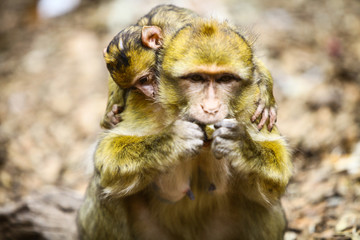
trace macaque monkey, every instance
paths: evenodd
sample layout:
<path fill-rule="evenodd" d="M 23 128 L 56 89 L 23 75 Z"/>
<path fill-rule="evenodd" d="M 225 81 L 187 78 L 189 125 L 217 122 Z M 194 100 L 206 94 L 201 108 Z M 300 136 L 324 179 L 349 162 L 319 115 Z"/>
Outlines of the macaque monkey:
<path fill-rule="evenodd" d="M 158 117 L 149 115 L 149 112 L 156 112 L 157 108 L 155 102 L 155 94 L 157 91 L 157 84 L 155 84 L 155 75 L 151 72 L 156 70 L 150 67 L 155 65 L 155 56 L 147 57 L 156 53 L 152 49 L 143 47 L 141 43 L 141 38 L 145 38 L 149 42 L 154 42 L 158 41 L 161 33 L 156 26 L 152 31 L 143 31 L 143 27 L 137 26 L 130 26 L 119 33 L 115 38 L 117 43 L 121 42 L 118 46 L 113 44 L 114 40 L 110 43 L 108 48 L 111 53 L 116 52 L 110 49 L 119 47 L 125 53 L 120 57 L 115 58 L 113 55 L 105 53 L 106 60 L 109 61 L 108 67 L 112 70 L 111 66 L 116 66 L 122 71 L 111 71 L 113 76 L 109 81 L 110 89 L 112 92 L 109 96 L 109 106 L 114 108 L 114 111 L 121 111 L 121 116 L 122 122 L 120 128 L 125 127 L 129 124 L 134 125 L 138 122 L 138 125 L 130 128 L 135 129 L 127 134 L 123 133 L 123 138 L 132 139 L 137 135 L 148 134 L 142 132 L 143 118 L 147 116 L 146 122 L 149 124 L 149 130 L 154 131 L 151 127 L 153 121 L 158 121 Z M 190 188 L 190 172 L 189 167 L 184 163 L 181 167 L 177 166 L 170 170 L 170 169 L 159 176 L 159 180 L 153 183 L 153 190 L 156 191 L 159 198 L 165 201 L 174 202 L 180 200 L 185 194 L 193 200 L 194 196 Z M 112 100 L 120 104 L 122 100 L 122 110 L 112 106 Z M 164 181 L 173 184 L 162 184 Z M 137 112 L 135 120 L 133 112 Z M 106 125 L 110 122 L 103 121 Z M 116 83 L 111 79 L 117 79 Z M 154 30 L 158 32 L 154 35 Z M 139 69 L 134 67 L 139 65 Z M 110 117 L 120 117 L 114 115 Z M 117 129 L 112 130 L 117 131 Z"/>
<path fill-rule="evenodd" d="M 129 27 L 117 34 L 104 51 L 104 55 L 110 75 L 109 82 L 109 92 L 107 105 L 105 114 L 101 122 L 101 126 L 106 129 L 111 129 L 122 120 L 121 113 L 126 105 L 126 97 L 129 89 L 134 88 L 140 90 L 152 100 L 157 91 L 157 86 L 155 81 L 156 53 L 161 46 L 163 37 L 170 37 L 183 27 L 191 23 L 200 16 L 190 10 L 170 5 L 160 5 L 154 8 L 137 22 L 137 24 Z M 251 118 L 254 123 L 260 116 L 261 118 L 257 122 L 259 130 L 268 122 L 268 129 L 271 130 L 275 124 L 277 116 L 276 105 L 272 90 L 273 85 L 273 81 L 270 73 L 259 59 L 254 58 L 256 76 L 256 80 L 260 90 L 259 98 L 256 103 L 257 108 Z M 142 34 L 141 41 L 138 41 L 138 34 Z"/>
<path fill-rule="evenodd" d="M 122 122 L 112 130 L 103 134 L 98 143 L 94 154 L 95 172 L 88 189 L 85 200 L 79 211 L 78 218 L 79 235 L 81 239 L 262 239 L 282 239 L 286 223 L 279 199 L 284 192 L 291 175 L 291 163 L 286 144 L 275 125 L 271 132 L 266 129 L 259 130 L 251 122 L 261 90 L 256 78 L 256 63 L 251 46 L 242 35 L 227 23 L 220 23 L 214 20 L 197 19 L 184 27 L 171 37 L 164 36 L 162 48 L 157 56 L 158 90 L 154 101 L 147 101 L 144 92 L 130 91 L 127 97 Z M 192 201 L 184 197 L 172 204 L 161 201 L 152 189 L 152 185 L 157 178 L 176 167 L 186 165 L 191 174 L 191 187 L 197 197 Z M 204 145 L 204 132 L 201 126 L 215 124 L 211 144 Z M 222 190 L 216 194 L 209 194 L 204 185 L 211 176 L 216 186 L 222 186 Z"/>
<path fill-rule="evenodd" d="M 123 110 L 127 105 L 127 97 L 130 91 L 137 91 L 147 96 L 146 101 L 153 101 L 157 92 L 157 85 L 155 81 L 156 54 L 161 45 L 164 36 L 170 37 L 183 27 L 192 23 L 195 19 L 199 18 L 195 13 L 187 9 L 177 7 L 170 5 L 161 5 L 151 10 L 147 15 L 140 19 L 136 25 L 128 27 L 116 35 L 109 45 L 104 51 L 104 55 L 111 77 L 109 80 L 109 95 L 106 113 L 102 121 L 101 125 L 105 128 L 111 129 L 124 118 Z M 187 170 L 188 166 L 184 164 L 161 176 L 161 180 L 154 184 L 154 189 L 156 189 L 160 198 L 169 202 L 177 201 L 186 193 L 191 200 L 194 196 L 189 185 L 190 181 L 190 174 Z M 260 61 L 256 66 L 258 82 L 262 87 L 259 89 L 264 92 L 258 101 L 258 108 L 252 118 L 253 122 L 262 113 L 262 117 L 258 124 L 260 129 L 268 119 L 270 108 L 270 114 L 269 129 L 271 129 L 276 119 L 276 115 L 275 106 L 275 102 L 272 93 L 272 80 L 270 74 Z M 209 191 L 220 190 L 222 186 L 217 186 L 209 179 L 208 187 Z M 165 181 L 174 183 L 164 185 L 160 183 Z M 209 129 L 209 126 L 202 125 L 203 130 Z"/>
<path fill-rule="evenodd" d="M 156 52 L 161 46 L 163 37 L 175 34 L 177 30 L 192 22 L 196 18 L 198 18 L 197 14 L 188 9 L 178 7 L 171 5 L 159 5 L 151 10 L 148 14 L 138 20 L 137 24 L 127 27 L 116 35 L 104 51 L 104 57 L 110 74 L 109 83 L 109 92 L 107 105 L 105 114 L 101 122 L 101 126 L 106 129 L 111 129 L 122 120 L 121 114 L 126 106 L 126 98 L 129 91 L 137 89 L 145 94 L 149 100 L 153 100 L 157 90 L 157 86 L 155 82 L 156 56 Z"/>
<path fill-rule="evenodd" d="M 170 36 L 175 33 L 173 29 L 179 29 L 192 21 L 197 17 L 195 13 L 187 9 L 177 7 L 170 5 L 163 5 L 155 8 L 139 20 L 137 25 L 130 26 L 117 34 L 104 51 L 104 56 L 111 76 L 109 80 L 109 94 L 107 108 L 107 112 L 101 124 L 105 128 L 111 129 L 121 120 L 125 120 L 127 114 L 122 111 L 132 103 L 127 102 L 128 95 L 132 92 L 142 93 L 144 99 L 150 110 L 157 91 L 157 85 L 155 82 L 155 69 L 156 51 L 161 45 L 162 39 L 164 34 Z M 161 199 L 172 202 L 180 200 L 186 194 L 191 199 L 195 198 L 190 188 L 190 173 L 187 166 L 183 164 L 181 169 L 177 167 L 161 175 L 162 181 L 155 181 L 153 186 Z M 161 182 L 173 182 L 164 186 Z M 150 23 L 158 26 L 144 26 L 150 24 Z"/>

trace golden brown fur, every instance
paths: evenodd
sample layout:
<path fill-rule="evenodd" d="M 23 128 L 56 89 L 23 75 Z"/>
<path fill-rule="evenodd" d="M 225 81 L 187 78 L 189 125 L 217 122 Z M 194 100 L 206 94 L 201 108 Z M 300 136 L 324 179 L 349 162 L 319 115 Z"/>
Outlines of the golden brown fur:
<path fill-rule="evenodd" d="M 145 26 L 156 26 L 160 28 L 165 38 L 171 38 L 177 31 L 185 26 L 193 23 L 199 16 L 191 10 L 177 7 L 173 5 L 159 5 L 151 10 L 148 14 L 138 20 L 136 24 L 125 29 L 118 33 L 109 44 L 104 53 L 104 57 L 110 74 L 108 100 L 105 114 L 101 122 L 101 126 L 106 129 L 112 129 L 121 119 L 119 114 L 126 106 L 126 97 L 127 91 L 133 87 L 142 78 L 148 78 L 148 81 L 154 81 L 153 77 L 156 66 L 156 59 L 157 49 L 151 49 L 141 42 L 141 29 Z M 257 122 L 259 130 L 266 124 L 268 124 L 268 129 L 271 130 L 276 121 L 276 105 L 272 90 L 273 81 L 270 73 L 259 59 L 255 57 L 254 64 L 256 80 L 260 90 L 260 96 L 254 104 L 258 106 L 252 117 L 253 122 L 260 118 Z M 115 104 L 115 112 L 113 110 Z M 237 28 L 236 31 L 241 31 Z"/>
<path fill-rule="evenodd" d="M 160 55 L 159 78 L 160 90 L 157 103 L 150 101 L 142 93 L 131 91 L 127 100 L 129 104 L 122 114 L 125 119 L 116 128 L 104 134 L 99 141 L 94 157 L 95 174 L 89 186 L 85 201 L 79 212 L 78 225 L 82 239 L 282 239 L 285 228 L 285 221 L 279 198 L 283 193 L 291 175 L 291 163 L 286 144 L 275 127 L 270 133 L 266 128 L 260 131 L 250 122 L 250 118 L 255 109 L 260 90 L 254 77 L 254 59 L 251 48 L 244 38 L 225 23 L 201 19 L 194 22 L 192 26 L 183 28 L 173 38 L 164 38 L 164 47 Z M 202 124 L 208 121 L 205 114 L 200 118 L 188 111 L 193 103 L 193 94 L 186 94 L 189 86 L 180 83 L 185 81 L 195 81 L 201 88 L 203 93 L 209 90 L 209 81 L 214 81 L 215 94 L 212 98 L 217 99 L 219 94 L 221 104 L 226 104 L 228 116 L 224 119 L 220 113 L 210 120 L 216 122 L 211 145 L 203 146 L 202 129 L 194 123 L 187 121 L 190 116 Z M 191 187 L 196 197 L 194 201 L 184 198 L 172 204 L 161 200 L 152 185 L 158 177 L 179 165 L 191 163 Z M 212 192 L 207 191 L 209 181 L 219 188 Z M 230 73 L 233 77 L 228 81 L 216 82 Z M 207 79 L 197 82 L 194 74 L 201 74 Z M 232 86 L 227 93 L 220 93 L 227 84 Z M 187 43 L 190 38 L 192 44 Z"/>

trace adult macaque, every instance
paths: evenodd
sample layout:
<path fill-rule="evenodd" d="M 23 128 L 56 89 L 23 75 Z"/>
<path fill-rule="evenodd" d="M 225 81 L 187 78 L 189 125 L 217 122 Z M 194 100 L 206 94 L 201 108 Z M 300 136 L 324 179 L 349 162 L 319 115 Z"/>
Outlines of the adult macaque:
<path fill-rule="evenodd" d="M 144 94 L 144 101 L 153 102 L 157 91 L 157 85 L 155 81 L 156 53 L 161 46 L 164 35 L 169 38 L 175 34 L 181 28 L 193 22 L 199 17 L 193 12 L 187 9 L 176 7 L 172 5 L 160 5 L 152 10 L 146 15 L 139 20 L 137 24 L 129 27 L 117 34 L 104 51 L 104 55 L 111 77 L 109 80 L 109 95 L 106 113 L 102 121 L 101 125 L 105 128 L 111 129 L 124 118 L 126 114 L 122 114 L 123 110 L 128 104 L 127 97 L 131 91 L 136 91 Z M 173 202 L 182 198 L 184 191 L 192 200 L 194 196 L 189 185 L 190 177 L 189 166 L 183 164 L 172 171 L 162 175 L 160 180 L 154 184 L 154 189 L 157 189 L 159 197 L 165 200 Z M 275 102 L 272 93 L 272 80 L 270 74 L 260 61 L 253 59 L 260 63 L 255 65 L 257 80 L 262 94 L 257 103 L 258 107 L 252 118 L 253 122 L 261 114 L 261 120 L 257 123 L 260 130 L 266 122 L 269 116 L 269 108 L 271 113 L 268 128 L 271 130 L 276 120 Z M 210 181 L 207 188 L 211 191 L 220 190 L 222 186 L 217 186 Z M 170 182 L 173 184 L 161 184 L 161 182 Z M 136 101 L 141 101 L 140 98 Z"/>
<path fill-rule="evenodd" d="M 153 102 L 157 91 L 157 85 L 155 82 L 155 66 L 156 50 L 160 48 L 162 42 L 163 36 L 172 36 L 177 30 L 194 21 L 198 17 L 195 13 L 187 9 L 177 7 L 170 5 L 161 5 L 152 10 L 138 21 L 137 25 L 131 26 L 123 30 L 117 34 L 104 51 L 104 55 L 111 77 L 109 80 L 109 95 L 106 113 L 101 124 L 104 127 L 109 129 L 115 127 L 116 123 L 124 119 L 126 114 L 121 114 L 126 106 L 133 104 L 127 102 L 127 97 L 131 91 L 136 91 L 144 95 L 138 97 L 137 101 L 143 98 L 144 103 L 151 107 L 148 103 Z M 171 171 L 161 175 L 158 180 L 153 185 L 161 199 L 172 202 L 180 200 L 183 196 L 185 192 L 191 200 L 194 196 L 189 186 L 190 180 L 190 175 L 189 166 L 183 163 L 181 167 L 176 167 Z M 208 183 L 208 189 L 212 191 L 217 187 L 212 183 Z M 146 26 L 154 23 L 156 26 Z M 168 184 L 161 184 L 166 181 Z"/>
<path fill-rule="evenodd" d="M 104 134 L 98 143 L 94 157 L 95 173 L 88 189 L 86 199 L 79 212 L 78 221 L 81 239 L 282 239 L 285 228 L 285 220 L 279 199 L 285 189 L 291 174 L 291 164 L 285 141 L 279 134 L 276 127 L 270 132 L 266 129 L 259 130 L 251 123 L 250 119 L 255 110 L 260 91 L 255 78 L 256 65 L 251 47 L 246 40 L 229 25 L 212 20 L 197 19 L 190 25 L 184 27 L 171 37 L 163 37 L 164 44 L 159 56 L 159 92 L 155 102 L 144 101 L 144 94 L 136 91 L 129 91 L 126 108 L 122 114 L 124 120 L 113 130 Z M 172 204 L 160 201 L 152 186 L 159 176 L 174 168 L 184 164 L 189 167 L 191 175 L 191 187 L 197 197 L 192 201 L 184 197 Z M 199 125 L 216 124 L 211 145 L 203 146 L 204 134 Z M 211 194 L 205 186 L 208 182 L 209 177 L 221 190 Z"/>
<path fill-rule="evenodd" d="M 134 89 L 138 89 L 144 93 L 150 100 L 155 98 L 156 90 L 155 75 L 154 71 L 156 67 L 156 52 L 161 47 L 163 37 L 171 38 L 177 31 L 185 26 L 190 24 L 200 17 L 191 10 L 170 5 L 160 5 L 154 8 L 137 22 L 137 24 L 129 27 L 117 34 L 104 51 L 104 57 L 111 76 L 109 80 L 109 92 L 106 110 L 101 126 L 107 129 L 113 128 L 122 118 L 121 113 L 126 106 L 126 97 L 129 90 Z M 276 122 L 276 103 L 272 91 L 273 81 L 271 75 L 259 59 L 254 58 L 256 78 L 260 91 L 259 97 L 256 102 L 257 108 L 250 120 L 254 122 L 260 117 L 257 123 L 260 130 L 268 120 L 268 129 L 271 130 Z M 140 35 L 142 35 L 141 41 L 138 40 Z"/>

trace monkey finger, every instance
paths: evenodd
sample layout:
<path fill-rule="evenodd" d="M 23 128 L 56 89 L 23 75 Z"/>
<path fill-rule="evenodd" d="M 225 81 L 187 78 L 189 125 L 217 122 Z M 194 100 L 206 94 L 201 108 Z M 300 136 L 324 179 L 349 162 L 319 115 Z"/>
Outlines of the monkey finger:
<path fill-rule="evenodd" d="M 118 114 L 114 116 L 114 117 L 117 122 L 118 123 L 122 121 L 123 120 L 121 116 Z"/>
<path fill-rule="evenodd" d="M 112 125 L 114 126 L 120 122 L 116 117 L 117 116 L 112 116 L 110 119 L 111 126 Z"/>
<path fill-rule="evenodd" d="M 237 127 L 238 125 L 238 123 L 236 119 L 225 119 L 215 124 L 214 127 L 217 129 L 221 127 L 224 127 L 233 129 Z"/>
<path fill-rule="evenodd" d="M 252 123 L 253 122 L 260 116 L 264 109 L 265 108 L 265 104 L 263 103 L 259 103 L 259 104 L 254 114 L 251 119 Z"/>
<path fill-rule="evenodd" d="M 233 146 L 234 142 L 233 140 L 226 139 L 224 138 L 218 137 L 214 139 L 212 143 L 211 147 L 213 150 L 216 149 L 227 149 L 231 146 Z"/>
<path fill-rule="evenodd" d="M 268 126 L 268 130 L 271 131 L 275 124 L 277 119 L 277 114 L 276 109 L 275 107 L 271 107 L 270 110 L 270 114 L 269 112 L 270 118 L 269 124 Z"/>
<path fill-rule="evenodd" d="M 198 125 L 194 123 L 190 123 L 192 124 L 188 127 L 196 131 L 203 132 L 202 128 Z"/>
<path fill-rule="evenodd" d="M 114 115 L 115 114 L 111 111 L 107 113 L 106 116 L 107 118 L 111 119 Z"/>
<path fill-rule="evenodd" d="M 119 108 L 117 104 L 114 104 L 112 107 L 112 111 L 114 114 L 118 114 L 119 112 L 118 113 L 119 109 Z"/>
<path fill-rule="evenodd" d="M 124 106 L 121 106 L 117 104 L 114 104 L 112 108 L 112 112 L 115 114 L 119 114 L 123 112 L 124 110 Z"/>
<path fill-rule="evenodd" d="M 213 149 L 213 154 L 216 159 L 220 159 L 229 154 L 229 150 L 228 148 L 220 147 L 215 148 L 217 149 Z"/>
<path fill-rule="evenodd" d="M 220 127 L 222 128 L 219 128 L 213 133 L 212 138 L 215 139 L 217 137 L 219 137 L 227 139 L 233 139 L 235 138 L 237 134 L 236 133 L 233 129 L 231 129 L 224 127 Z"/>
<path fill-rule="evenodd" d="M 176 136 L 177 136 L 181 139 L 186 141 L 193 140 L 201 140 L 201 142 L 204 138 L 204 133 L 200 127 L 196 124 L 186 121 L 182 120 L 179 120 L 175 121 L 173 126 L 174 128 L 173 130 Z"/>
<path fill-rule="evenodd" d="M 187 137 L 199 139 L 204 139 L 205 137 L 205 135 L 203 131 L 195 130 L 191 130 L 190 133 L 191 134 Z"/>
<path fill-rule="evenodd" d="M 195 150 L 195 151 L 199 148 L 203 146 L 204 141 L 199 139 L 195 139 L 191 140 L 188 142 L 189 146 L 192 146 L 193 150 Z"/>
<path fill-rule="evenodd" d="M 189 156 L 198 154 L 201 148 L 203 147 L 204 143 L 202 140 L 190 140 L 192 141 L 187 142 L 186 146 L 185 144 L 184 154 Z"/>
<path fill-rule="evenodd" d="M 221 148 L 217 147 L 213 147 L 212 145 L 212 152 L 215 158 L 217 159 L 221 159 L 223 156 L 223 151 L 222 153 Z"/>
<path fill-rule="evenodd" d="M 186 128 L 185 128 L 181 130 L 187 129 L 189 132 L 191 136 L 192 137 L 203 138 L 204 136 L 204 132 L 201 128 L 201 127 L 196 124 L 192 123 L 188 124 L 187 124 Z"/>
<path fill-rule="evenodd" d="M 176 126 L 180 128 L 181 129 L 191 129 L 189 128 L 199 130 L 201 131 L 201 127 L 197 124 L 196 123 L 185 120 L 176 120 L 174 124 Z"/>
<path fill-rule="evenodd" d="M 196 124 L 185 120 L 176 120 L 174 123 L 174 127 L 180 132 L 184 132 L 184 130 L 197 131 L 202 131 L 200 127 Z"/>
<path fill-rule="evenodd" d="M 265 124 L 269 116 L 269 111 L 266 107 L 263 111 L 261 120 L 259 124 L 258 125 L 258 130 L 261 130 Z"/>

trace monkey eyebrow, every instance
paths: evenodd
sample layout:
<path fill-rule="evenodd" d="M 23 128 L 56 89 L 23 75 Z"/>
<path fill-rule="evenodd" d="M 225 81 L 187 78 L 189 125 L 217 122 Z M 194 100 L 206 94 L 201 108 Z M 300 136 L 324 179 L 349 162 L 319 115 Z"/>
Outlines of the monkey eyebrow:
<path fill-rule="evenodd" d="M 132 80 L 132 85 L 136 85 L 135 84 L 140 82 L 141 81 L 145 80 L 145 78 L 149 78 L 147 80 L 153 76 L 150 75 L 154 75 L 154 73 L 145 71 L 145 72 L 138 74 L 139 77 L 136 78 Z"/>
<path fill-rule="evenodd" d="M 148 82 L 149 80 L 150 75 L 148 74 L 146 75 L 145 75 L 141 77 L 136 80 L 137 83 L 144 84 Z"/>
<path fill-rule="evenodd" d="M 191 73 L 178 77 L 181 79 L 191 78 L 196 76 L 200 76 L 206 78 L 202 75 L 205 75 L 202 73 Z"/>
<path fill-rule="evenodd" d="M 229 77 L 235 80 L 240 81 L 244 79 L 242 78 L 236 74 L 224 72 L 215 73 L 211 73 L 199 72 L 197 73 L 191 73 L 178 77 L 181 79 L 191 78 L 195 76 L 201 76 L 206 79 L 207 77 L 207 75 L 211 75 L 215 76 L 216 79 L 220 78 L 224 76 Z"/>
<path fill-rule="evenodd" d="M 221 73 L 217 75 L 220 75 L 216 77 L 217 80 L 222 78 L 223 77 L 228 77 L 236 81 L 242 81 L 243 79 L 239 76 L 235 74 L 229 73 Z"/>

